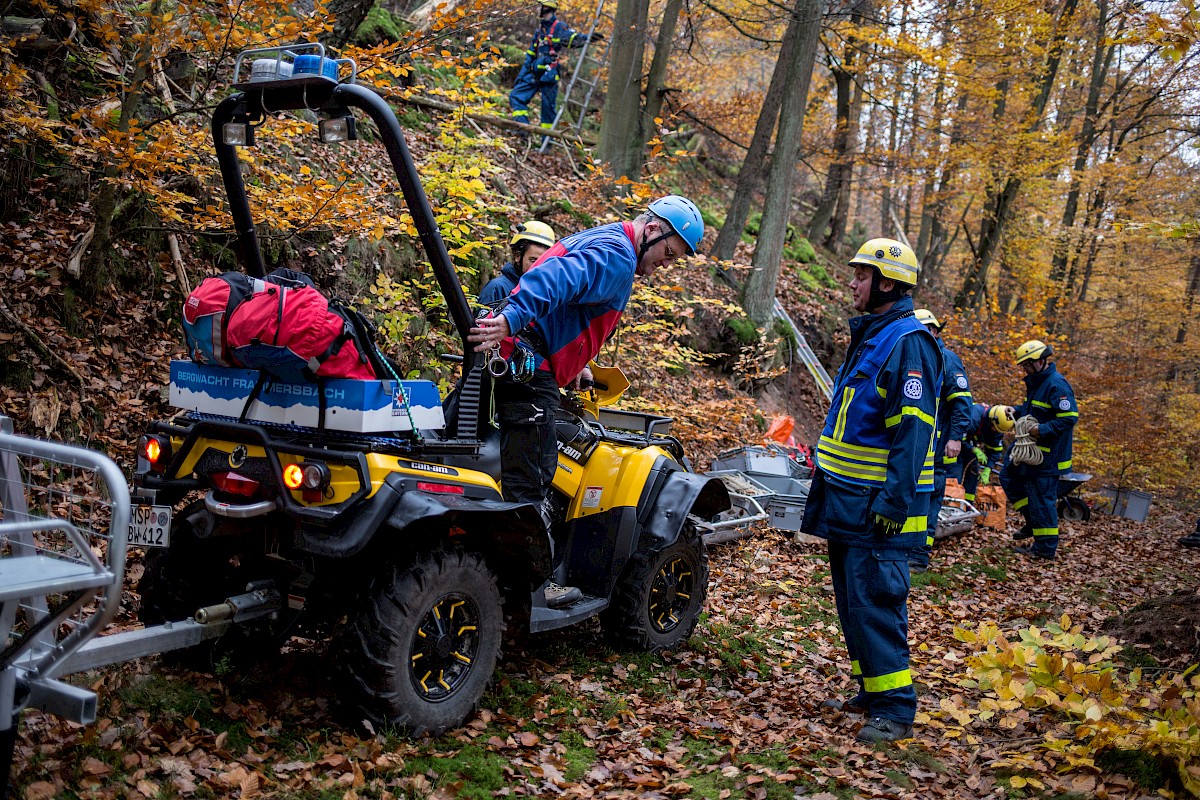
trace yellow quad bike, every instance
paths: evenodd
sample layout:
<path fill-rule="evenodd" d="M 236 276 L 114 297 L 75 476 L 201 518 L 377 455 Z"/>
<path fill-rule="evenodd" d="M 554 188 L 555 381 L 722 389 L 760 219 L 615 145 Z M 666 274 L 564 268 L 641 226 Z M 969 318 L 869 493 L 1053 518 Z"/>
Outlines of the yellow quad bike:
<path fill-rule="evenodd" d="M 256 417 L 250 401 L 239 415 L 188 405 L 173 370 L 200 369 L 189 362 L 173 362 L 172 402 L 188 411 L 152 426 L 140 441 L 136 507 L 129 540 L 146 548 L 140 612 L 143 622 L 233 619 L 236 624 L 216 644 L 232 651 L 273 650 L 294 634 L 330 642 L 340 691 L 356 718 L 400 727 L 415 735 L 460 726 L 477 707 L 497 663 L 506 617 L 536 633 L 561 628 L 598 616 L 613 644 L 652 652 L 675 647 L 690 637 L 706 599 L 708 568 L 697 522 L 710 520 L 731 506 L 722 482 L 692 472 L 679 442 L 668 434 L 669 419 L 609 408 L 627 385 L 619 372 L 598 369 L 598 387 L 566 401 L 558 425 L 559 461 L 548 531 L 540 508 L 501 499 L 498 436 L 489 412 L 490 374 L 465 340 L 474 319 L 393 111 L 375 92 L 348 80 L 334 80 L 322 68 L 314 75 L 243 82 L 213 112 L 213 138 L 246 272 L 260 278 L 265 272 L 235 146 L 250 144 L 254 128 L 286 110 L 316 109 L 323 140 L 354 139 L 356 112 L 375 124 L 463 345 L 462 378 L 446 403 L 436 409 L 439 424 L 423 426 L 407 405 L 428 382 L 391 380 L 337 382 L 379 388 L 400 405 L 395 430 L 360 432 L 333 429 L 323 409 L 317 426 Z M 543 591 L 550 580 L 582 589 L 582 598 L 565 607 L 548 608 Z M 205 366 L 206 383 L 248 387 L 239 371 Z M 313 387 L 283 386 L 299 396 Z"/>

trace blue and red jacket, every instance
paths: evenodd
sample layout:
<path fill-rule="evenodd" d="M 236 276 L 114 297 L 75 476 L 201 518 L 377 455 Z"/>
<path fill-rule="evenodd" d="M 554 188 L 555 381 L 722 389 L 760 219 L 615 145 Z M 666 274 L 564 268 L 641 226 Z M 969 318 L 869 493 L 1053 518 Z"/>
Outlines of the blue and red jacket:
<path fill-rule="evenodd" d="M 633 224 L 626 222 L 606 225 L 574 234 L 558 241 L 525 272 L 501 312 L 513 332 L 538 352 L 538 368 L 551 371 L 560 387 L 574 379 L 599 351 L 617 325 L 631 295 L 637 262 Z M 501 355 L 508 359 L 516 345 L 512 336 L 501 343 Z M 528 326 L 533 332 L 532 336 L 519 335 Z"/>

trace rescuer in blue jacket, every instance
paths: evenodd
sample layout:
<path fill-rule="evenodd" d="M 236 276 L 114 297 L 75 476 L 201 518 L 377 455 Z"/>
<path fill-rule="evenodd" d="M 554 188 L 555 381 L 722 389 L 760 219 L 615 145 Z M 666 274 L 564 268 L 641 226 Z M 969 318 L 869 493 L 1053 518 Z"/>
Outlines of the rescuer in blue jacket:
<path fill-rule="evenodd" d="M 558 86 L 560 79 L 560 61 L 566 48 L 578 48 L 591 41 L 597 41 L 603 37 L 601 33 L 585 34 L 575 32 L 565 23 L 557 19 L 558 0 L 543 0 L 540 5 L 540 23 L 509 97 L 513 117 L 520 122 L 529 123 L 528 103 L 536 93 L 541 92 L 541 126 L 548 128 L 554 123 Z"/>
<path fill-rule="evenodd" d="M 862 688 L 852 701 L 826 700 L 824 705 L 869 715 L 856 737 L 862 742 L 889 741 L 911 737 L 917 700 L 910 671 L 907 635 L 908 553 L 925 538 L 930 496 L 934 484 L 933 441 L 943 361 L 935 339 L 915 318 L 910 293 L 920 268 L 912 249 L 897 241 L 880 237 L 866 242 L 850 262 L 855 272 L 850 287 L 859 317 L 850 320 L 848 355 L 836 376 L 831 407 L 818 443 L 815 471 L 800 530 L 828 540 L 830 567 L 838 613 L 851 664 L 851 672 Z"/>
<path fill-rule="evenodd" d="M 1041 464 L 1014 464 L 1011 449 L 1002 470 L 1001 483 L 1012 506 L 1026 518 L 1020 533 L 1013 534 L 1015 539 L 1033 538 L 1032 546 L 1016 548 L 1024 555 L 1050 560 L 1055 558 L 1059 535 L 1057 508 L 1059 476 L 1071 471 L 1073 430 L 1079 415 L 1074 393 L 1069 383 L 1048 358 L 1053 355 L 1052 347 L 1038 340 L 1029 340 L 1016 349 L 1015 360 L 1025 371 L 1026 401 L 1014 411 L 1016 420 L 1031 414 L 1037 422 L 1031 431 L 1042 457 Z"/>
<path fill-rule="evenodd" d="M 957 464 L 953 472 L 948 469 L 948 477 L 954 477 L 960 480 L 964 490 L 964 499 L 974 504 L 978 485 L 988 485 L 993 470 L 998 470 L 1003 459 L 1003 435 L 1014 427 L 1014 411 L 1010 406 L 975 403 L 971 408 L 968 429 Z"/>
<path fill-rule="evenodd" d="M 494 400 L 501 437 L 501 487 L 505 501 L 534 503 L 543 509 L 557 465 L 555 422 L 561 388 L 574 384 L 616 327 L 631 296 L 635 276 L 647 277 L 684 255 L 695 255 L 705 228 L 698 208 L 688 199 L 673 195 L 654 200 L 634 221 L 614 223 L 576 233 L 559 240 L 526 271 L 498 313 L 477 321 L 468 338 L 480 353 L 496 347 L 510 366 L 509 372 L 494 382 Z M 546 591 L 547 605 L 566 605 L 580 596 L 578 588 L 553 586 Z"/>
<path fill-rule="evenodd" d="M 511 260 L 502 266 L 501 273 L 486 284 L 480 292 L 479 301 L 483 305 L 494 306 L 510 294 L 523 274 L 554 244 L 556 237 L 552 228 L 545 223 L 537 220 L 530 220 L 518 226 L 516 232 L 510 242 Z"/>
<path fill-rule="evenodd" d="M 909 557 L 910 572 L 922 572 L 927 571 L 944 495 L 948 468 L 956 464 L 961 450 L 962 439 L 967 429 L 972 398 L 964 365 L 956 353 L 946 347 L 941 337 L 942 323 L 928 309 L 916 309 L 915 316 L 929 331 L 937 341 L 943 358 L 944 370 L 939 396 L 936 436 L 934 449 L 935 481 L 930 501 L 929 520 L 925 541 L 914 548 Z"/>

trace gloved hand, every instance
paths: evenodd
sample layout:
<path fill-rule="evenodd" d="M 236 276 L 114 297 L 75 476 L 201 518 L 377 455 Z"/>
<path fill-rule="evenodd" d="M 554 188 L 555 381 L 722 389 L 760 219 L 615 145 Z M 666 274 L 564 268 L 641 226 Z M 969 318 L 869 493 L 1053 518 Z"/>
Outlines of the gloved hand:
<path fill-rule="evenodd" d="M 509 359 L 509 370 L 513 381 L 517 383 L 527 383 L 533 378 L 536 372 L 536 361 L 534 352 L 519 342 Z"/>
<path fill-rule="evenodd" d="M 977 463 L 982 466 L 987 463 L 986 455 L 980 447 L 973 447 L 972 451 Z"/>
<path fill-rule="evenodd" d="M 903 527 L 903 523 L 895 521 L 880 514 L 876 513 L 873 517 L 872 526 L 873 533 L 889 538 L 900 533 Z"/>
<path fill-rule="evenodd" d="M 984 467 L 980 470 L 979 477 L 979 481 L 980 485 L 988 485 L 990 481 L 992 469 L 988 467 Z"/>

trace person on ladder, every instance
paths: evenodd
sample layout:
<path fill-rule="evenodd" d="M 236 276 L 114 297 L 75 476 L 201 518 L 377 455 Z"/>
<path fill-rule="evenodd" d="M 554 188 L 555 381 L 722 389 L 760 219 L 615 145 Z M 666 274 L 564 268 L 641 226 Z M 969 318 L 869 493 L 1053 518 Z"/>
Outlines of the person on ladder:
<path fill-rule="evenodd" d="M 540 23 L 509 97 L 513 119 L 530 125 L 528 104 L 536 93 L 541 92 L 541 109 L 540 122 L 543 129 L 552 127 L 555 117 L 561 63 L 565 58 L 565 49 L 578 48 L 587 43 L 601 40 L 604 36 L 600 33 L 584 34 L 573 31 L 568 25 L 555 17 L 559 0 L 545 0 L 540 5 Z"/>

